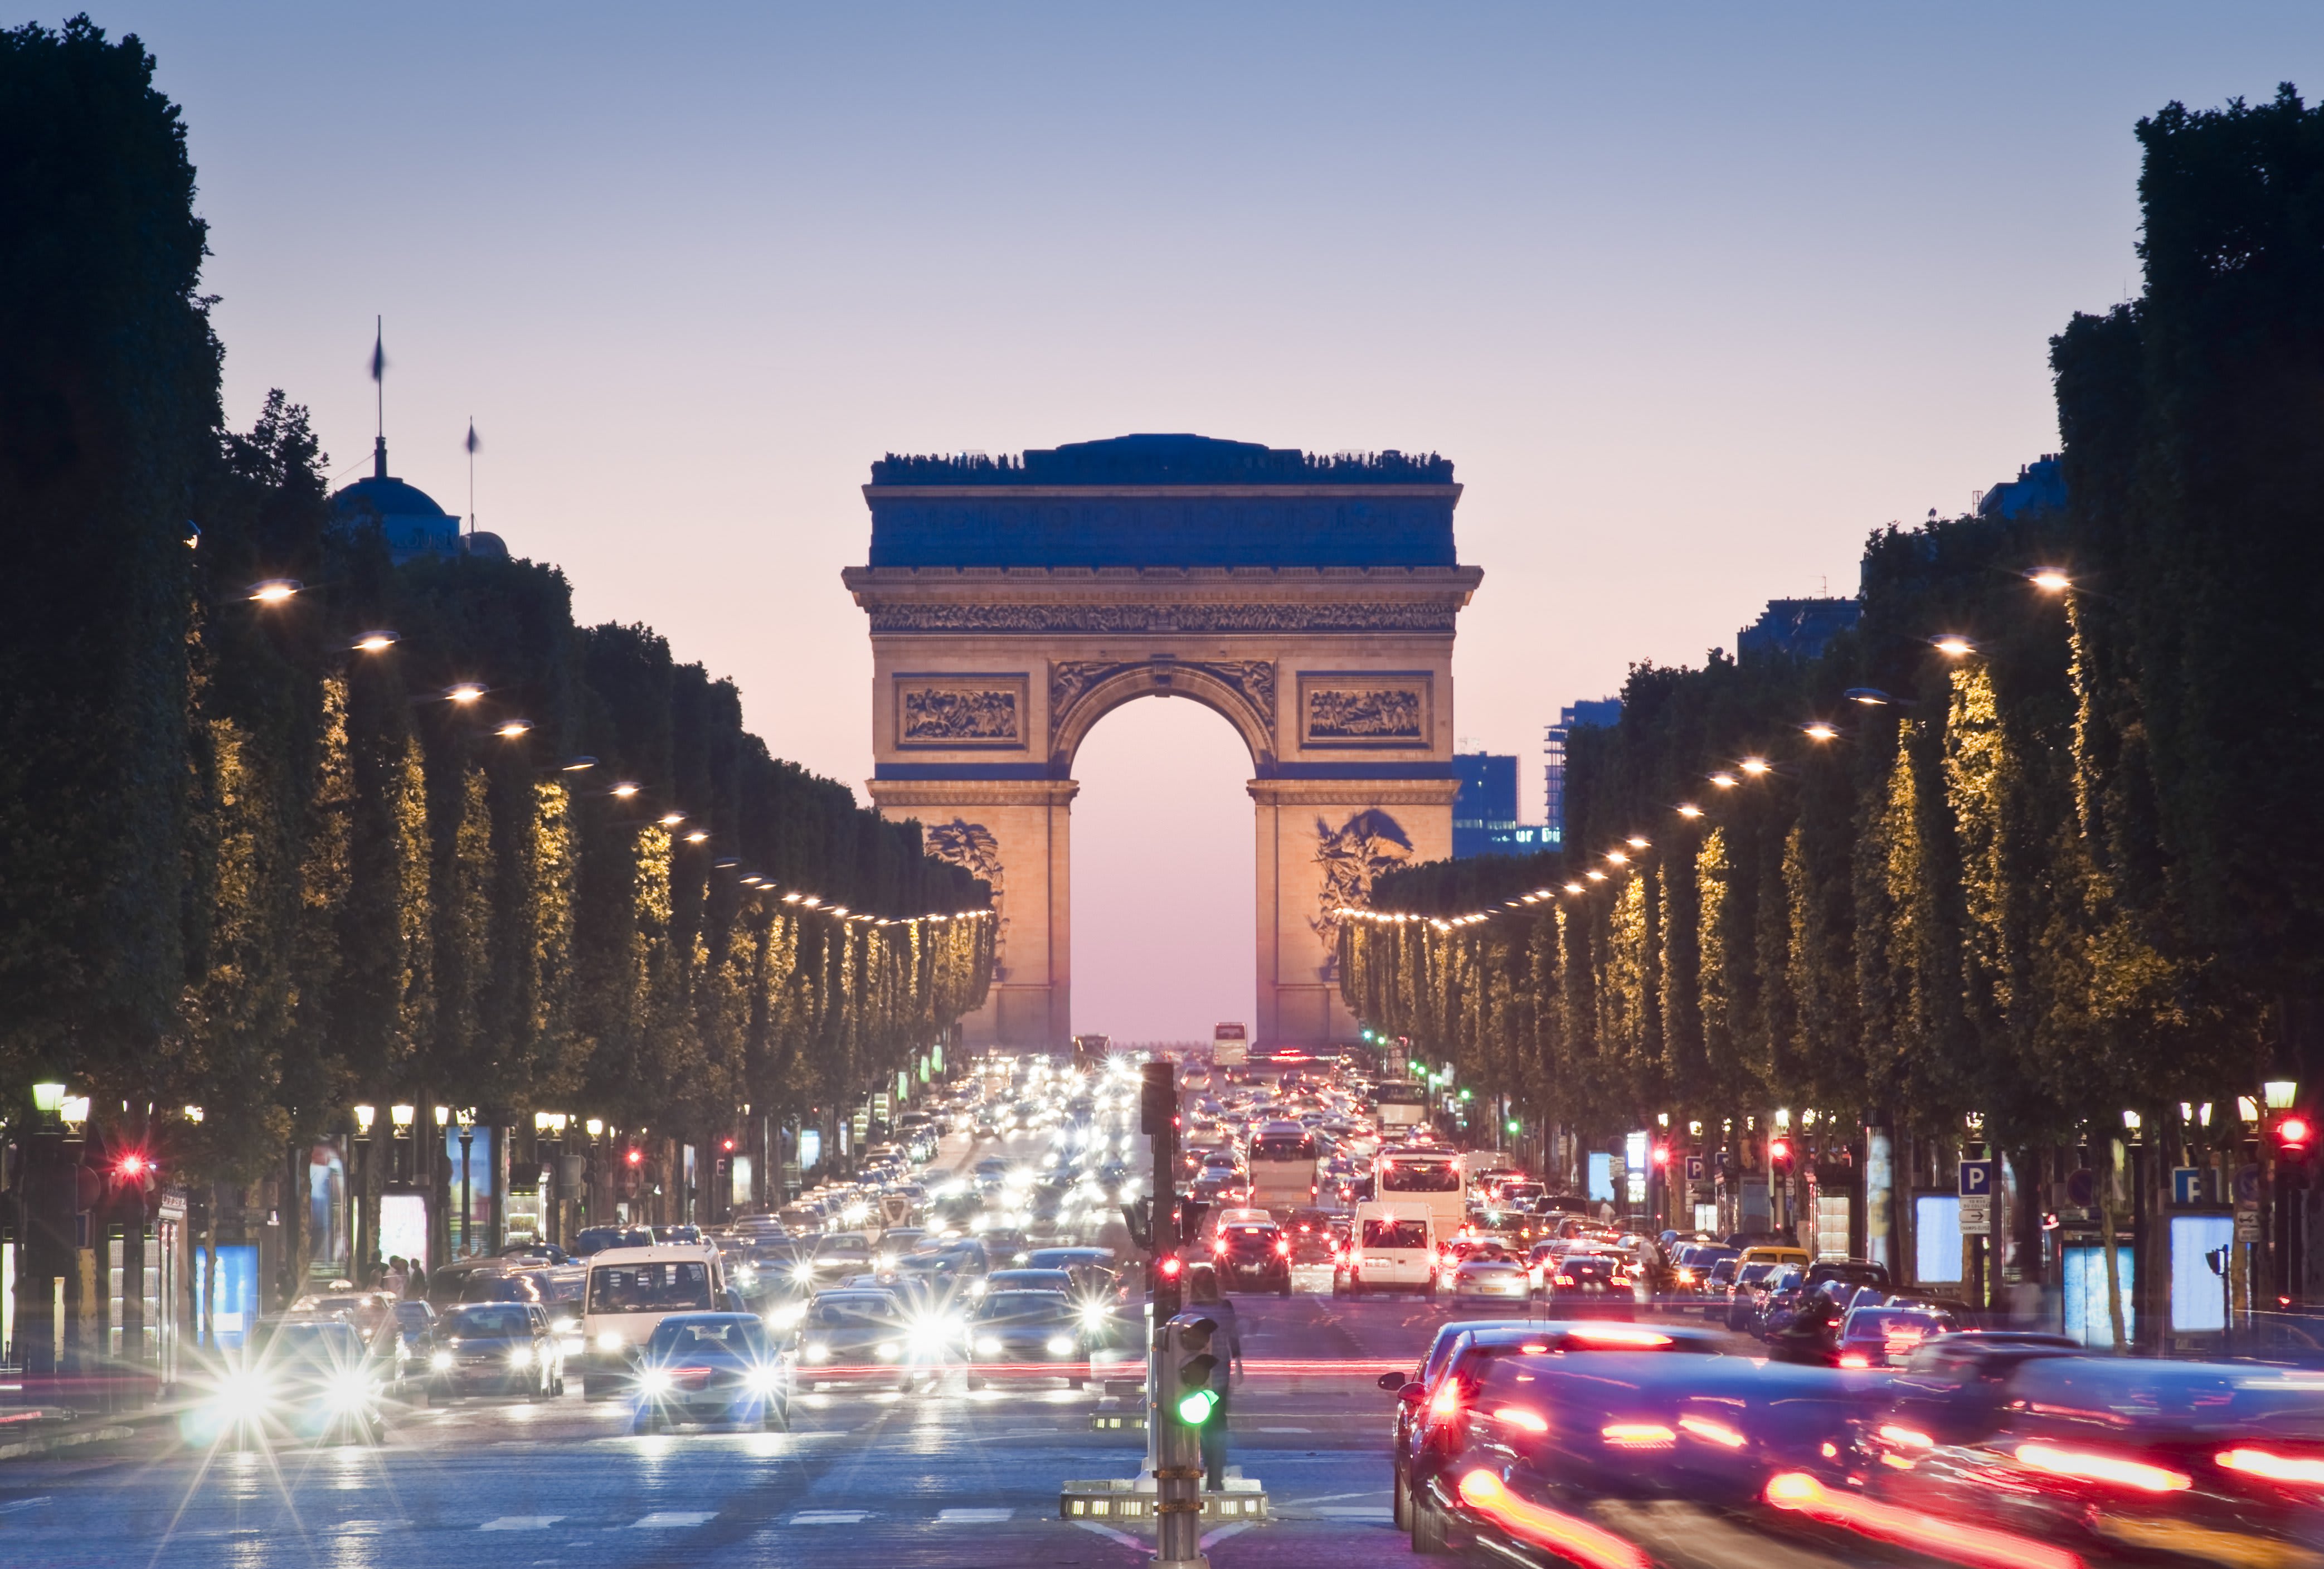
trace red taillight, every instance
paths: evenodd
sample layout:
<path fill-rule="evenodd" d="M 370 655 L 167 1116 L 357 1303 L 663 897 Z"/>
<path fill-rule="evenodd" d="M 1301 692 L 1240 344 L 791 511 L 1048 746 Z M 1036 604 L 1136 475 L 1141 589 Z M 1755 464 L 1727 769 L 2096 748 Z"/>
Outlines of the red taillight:
<path fill-rule="evenodd" d="M 1493 1473 L 1480 1468 L 1463 1475 L 1458 1488 L 1463 1501 L 1502 1525 L 1514 1535 L 1590 1569 L 1648 1569 L 1649 1561 L 1641 1550 L 1628 1541 L 1590 1522 L 1536 1504 L 1509 1492 Z"/>
<path fill-rule="evenodd" d="M 2273 1481 L 2292 1483 L 2324 1484 L 2324 1458 L 2287 1456 L 2251 1447 L 2240 1447 L 2221 1452 L 2215 1456 L 2215 1463 L 2222 1468 Z"/>
<path fill-rule="evenodd" d="M 1449 1379 L 1430 1400 L 1429 1408 L 1432 1417 L 1442 1420 L 1460 1415 L 1461 1398 L 1457 1385 Z"/>
<path fill-rule="evenodd" d="M 1839 1365 L 1843 1368 L 1864 1369 L 1871 1365 L 1869 1357 L 1866 1353 L 1857 1352 L 1845 1352 L 1839 1359 Z"/>
<path fill-rule="evenodd" d="M 1287 1257 L 1291 1251 L 1291 1245 L 1287 1240 L 1278 1240 L 1275 1245 L 1275 1250 L 1278 1256 Z"/>
<path fill-rule="evenodd" d="M 1621 1448 L 1666 1448 L 1675 1444 L 1676 1434 L 1670 1428 L 1658 1423 L 1618 1422 L 1603 1426 L 1600 1437 L 1610 1445 Z"/>
<path fill-rule="evenodd" d="M 2193 1480 L 2189 1475 L 2163 1467 L 2106 1454 L 2035 1443 L 2020 1444 L 2014 1453 L 2019 1463 L 2050 1474 L 2080 1480 L 2107 1482 L 2151 1492 L 2169 1492 L 2189 1489 Z"/>
<path fill-rule="evenodd" d="M 1824 1523 L 1853 1529 L 1866 1536 L 1892 1542 L 1978 1569 L 2083 1569 L 2082 1560 L 2070 1551 L 2008 1532 L 1947 1520 L 1908 1509 L 1830 1489 L 1805 1472 L 1793 1472 L 1775 1475 L 1766 1485 L 1764 1497 L 1774 1508 L 1798 1512 Z"/>

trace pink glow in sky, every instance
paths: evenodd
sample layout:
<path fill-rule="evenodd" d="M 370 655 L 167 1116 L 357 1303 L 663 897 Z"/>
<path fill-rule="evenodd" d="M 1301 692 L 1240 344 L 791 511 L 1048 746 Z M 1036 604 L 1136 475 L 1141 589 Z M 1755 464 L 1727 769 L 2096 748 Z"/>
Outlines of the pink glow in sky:
<path fill-rule="evenodd" d="M 1562 703 L 1610 693 L 1633 660 L 1697 661 L 1773 596 L 1848 590 L 1868 529 L 1948 511 L 2056 444 L 2044 343 L 2075 309 L 2103 309 L 2136 289 L 2134 121 L 2174 97 L 2200 106 L 2324 80 L 2324 11 L 2313 6 L 252 6 L 140 3 L 97 8 L 100 24 L 142 33 L 191 125 L 233 418 L 246 423 L 272 385 L 310 405 L 339 467 L 368 462 L 371 319 L 386 316 L 392 468 L 465 513 L 464 432 L 475 418 L 481 524 L 568 570 L 584 618 L 645 621 L 742 688 L 749 720 L 779 752 L 851 782 L 869 773 L 868 646 L 837 574 L 864 556 L 866 466 L 884 451 L 1016 450 L 1136 431 L 1185 431 L 1314 449 L 1438 449 L 1458 465 L 1460 551 L 1488 574 L 1461 631 L 1458 733 L 1520 755 L 1536 817 L 1540 732 Z M 1251 1007 L 1249 767 L 1224 725 L 1191 705 L 1140 704 L 1109 720 L 1084 751 L 1076 848 L 1076 1027 L 1143 1038 L 1195 1036 Z"/>

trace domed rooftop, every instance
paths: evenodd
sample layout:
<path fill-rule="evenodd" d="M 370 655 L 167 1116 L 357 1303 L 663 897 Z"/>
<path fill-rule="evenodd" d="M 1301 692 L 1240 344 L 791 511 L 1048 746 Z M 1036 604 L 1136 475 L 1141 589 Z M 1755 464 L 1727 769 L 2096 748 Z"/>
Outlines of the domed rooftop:
<path fill-rule="evenodd" d="M 400 478 L 374 475 L 351 484 L 334 494 L 333 507 L 342 512 L 365 508 L 383 517 L 447 516 L 444 509 L 425 493 Z"/>

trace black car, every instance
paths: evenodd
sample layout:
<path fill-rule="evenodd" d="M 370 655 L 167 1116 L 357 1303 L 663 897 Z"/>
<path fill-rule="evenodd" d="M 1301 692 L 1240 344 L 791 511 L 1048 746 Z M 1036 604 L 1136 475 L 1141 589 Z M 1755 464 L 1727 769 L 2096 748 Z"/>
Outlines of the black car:
<path fill-rule="evenodd" d="M 1213 1242 L 1213 1259 L 1222 1289 L 1270 1291 L 1283 1297 L 1291 1294 L 1292 1243 L 1274 1223 L 1238 1223 L 1222 1227 Z"/>
<path fill-rule="evenodd" d="M 1625 1255 L 1575 1248 L 1549 1261 L 1543 1290 L 1553 1312 L 1563 1316 L 1592 1313 L 1628 1316 L 1634 1310 L 1636 1300 L 1632 1280 L 1636 1260 Z"/>
<path fill-rule="evenodd" d="M 732 1422 L 779 1431 L 788 1427 L 792 1372 L 758 1317 L 751 1314 L 689 1313 L 663 1317 L 641 1351 L 634 1389 L 633 1432 L 652 1433 L 680 1421 Z"/>
<path fill-rule="evenodd" d="M 531 1398 L 548 1398 L 564 1392 L 564 1361 L 561 1338 L 554 1332 L 547 1311 L 535 1302 L 484 1302 L 455 1306 L 442 1315 L 436 1325 L 430 1363 L 429 1394 L 443 1398 L 484 1392 L 512 1393 Z"/>
<path fill-rule="evenodd" d="M 979 1303 L 967 1325 L 969 1389 L 981 1389 L 996 1372 L 1012 1376 L 1063 1376 L 1072 1389 L 1082 1389 L 1087 1377 L 1089 1338 L 1082 1313 L 1069 1297 L 1054 1291 L 993 1291 Z"/>

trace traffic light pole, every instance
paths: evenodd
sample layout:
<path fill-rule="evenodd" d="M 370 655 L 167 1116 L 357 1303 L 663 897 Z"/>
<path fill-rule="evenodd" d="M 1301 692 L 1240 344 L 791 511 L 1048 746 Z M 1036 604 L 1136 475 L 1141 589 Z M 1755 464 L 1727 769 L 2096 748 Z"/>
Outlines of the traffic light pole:
<path fill-rule="evenodd" d="M 1146 1384 L 1147 1422 L 1147 1473 L 1158 1476 L 1163 1415 L 1160 1404 L 1163 1350 L 1167 1322 L 1178 1313 L 1182 1300 L 1182 1274 L 1165 1264 L 1178 1260 L 1181 1241 L 1176 1196 L 1178 1107 L 1173 1063 L 1148 1062 L 1141 1067 L 1141 1130 L 1149 1137 L 1152 1168 L 1147 1241 L 1151 1310 Z"/>

